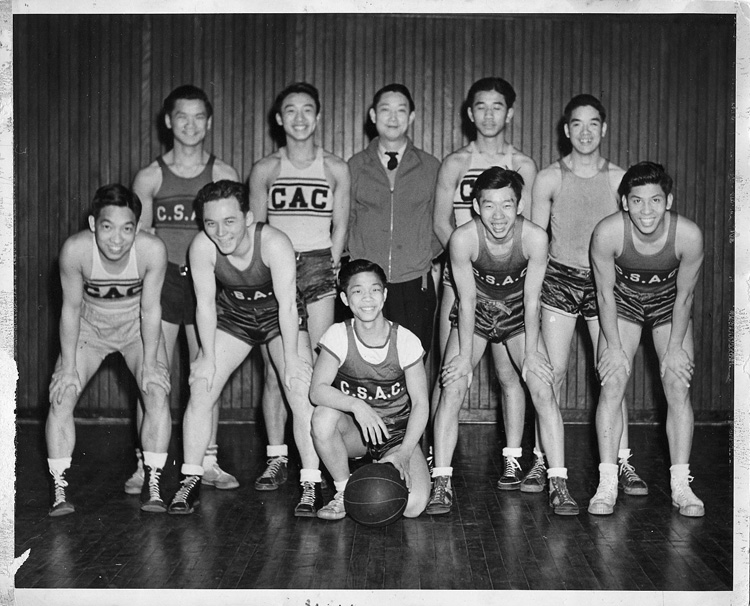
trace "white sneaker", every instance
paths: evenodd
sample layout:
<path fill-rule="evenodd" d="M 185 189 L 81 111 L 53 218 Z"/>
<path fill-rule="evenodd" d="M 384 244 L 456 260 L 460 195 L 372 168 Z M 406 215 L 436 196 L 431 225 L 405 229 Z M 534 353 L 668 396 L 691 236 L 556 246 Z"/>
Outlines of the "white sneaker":
<path fill-rule="evenodd" d="M 201 484 L 206 485 L 213 486 L 218 489 L 225 490 L 235 489 L 239 487 L 239 483 L 235 477 L 221 469 L 217 462 L 215 462 L 209 467 L 204 467 L 204 473 L 201 479 Z"/>
<path fill-rule="evenodd" d="M 703 517 L 705 513 L 704 503 L 695 495 L 689 485 L 694 479 L 691 475 L 671 479 L 672 501 L 673 506 L 678 507 L 681 515 L 689 517 Z"/>
<path fill-rule="evenodd" d="M 597 491 L 591 500 L 588 507 L 588 513 L 596 515 L 609 515 L 613 513 L 617 496 L 618 478 L 617 473 L 601 476 Z"/>
<path fill-rule="evenodd" d="M 140 495 L 144 483 L 145 475 L 143 467 L 143 458 L 141 450 L 137 448 L 136 450 L 137 464 L 137 469 L 125 483 L 124 488 L 124 492 L 128 494 L 135 494 Z"/>
<path fill-rule="evenodd" d="M 346 515 L 344 500 L 344 491 L 338 491 L 329 503 L 317 511 L 317 517 L 322 519 L 331 520 L 336 520 L 343 519 Z"/>

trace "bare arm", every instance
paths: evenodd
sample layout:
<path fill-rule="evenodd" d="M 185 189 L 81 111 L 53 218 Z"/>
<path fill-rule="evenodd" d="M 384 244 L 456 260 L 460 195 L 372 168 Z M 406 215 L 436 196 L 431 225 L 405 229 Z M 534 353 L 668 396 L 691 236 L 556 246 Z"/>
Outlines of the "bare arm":
<path fill-rule="evenodd" d="M 460 176 L 462 165 L 460 157 L 455 154 L 451 154 L 442 163 L 438 174 L 433 215 L 433 229 L 442 246 L 447 249 L 452 232 L 455 228 L 455 218 L 453 208 L 453 200 Z"/>
<path fill-rule="evenodd" d="M 537 174 L 537 168 L 535 162 L 530 158 L 522 155 L 522 159 L 516 170 L 522 177 L 524 181 L 521 200 L 522 204 L 522 214 L 526 219 L 531 219 L 532 194 L 533 186 L 536 180 Z"/>
<path fill-rule="evenodd" d="M 196 299 L 196 325 L 201 344 L 200 354 L 191 365 L 191 369 L 189 382 L 192 388 L 199 380 L 205 380 L 207 384 L 207 391 L 211 389 L 215 372 L 215 341 L 217 322 L 217 316 L 215 299 L 216 295 L 216 280 L 215 276 L 216 248 L 204 232 L 200 232 L 194 238 L 189 249 L 189 256 L 194 288 Z"/>
<path fill-rule="evenodd" d="M 212 181 L 229 180 L 239 182 L 240 180 L 238 173 L 232 166 L 218 159 L 215 159 L 212 174 Z"/>
<path fill-rule="evenodd" d="M 268 214 L 267 203 L 268 205 L 268 192 L 271 182 L 270 178 L 273 164 L 270 158 L 264 158 L 259 161 L 252 167 L 248 181 L 249 187 L 250 208 L 253 213 L 255 221 L 260 222 L 266 222 Z"/>
<path fill-rule="evenodd" d="M 531 199 L 531 220 L 542 229 L 546 230 L 549 224 L 554 193 L 558 186 L 559 180 L 559 176 L 555 170 L 551 167 L 548 168 L 539 173 L 533 185 Z"/>
<path fill-rule="evenodd" d="M 347 242 L 349 219 L 351 186 L 351 182 L 348 165 L 340 159 L 336 158 L 330 162 L 329 167 L 334 179 L 332 229 L 331 237 L 332 241 L 332 247 L 331 252 L 333 259 L 334 266 L 338 267 Z"/>
<path fill-rule="evenodd" d="M 142 169 L 137 173 L 132 185 L 132 189 L 138 196 L 142 204 L 142 211 L 140 221 L 141 228 L 150 233 L 154 233 L 153 222 L 153 207 L 154 197 L 161 185 L 162 181 L 162 177 L 161 170 L 158 164 L 155 162 L 150 165 Z"/>

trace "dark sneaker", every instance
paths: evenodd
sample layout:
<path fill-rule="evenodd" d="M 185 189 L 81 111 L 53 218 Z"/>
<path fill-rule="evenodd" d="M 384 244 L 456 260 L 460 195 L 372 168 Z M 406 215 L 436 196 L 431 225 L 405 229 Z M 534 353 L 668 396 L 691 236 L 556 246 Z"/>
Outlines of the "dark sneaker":
<path fill-rule="evenodd" d="M 287 464 L 288 460 L 286 456 L 271 457 L 267 461 L 267 467 L 261 476 L 256 479 L 254 486 L 257 491 L 270 491 L 277 490 L 280 485 L 284 484 L 287 480 L 288 475 Z"/>
<path fill-rule="evenodd" d="M 329 503 L 317 511 L 317 517 L 326 520 L 339 520 L 344 518 L 346 514 L 344 499 L 344 491 L 338 491 Z"/>
<path fill-rule="evenodd" d="M 566 515 L 571 516 L 578 515 L 579 511 L 579 507 L 568 491 L 565 478 L 555 477 L 549 480 L 550 484 L 549 489 L 549 503 L 556 515 Z"/>
<path fill-rule="evenodd" d="M 640 478 L 631 464 L 629 464 L 627 457 L 620 459 L 619 475 L 618 473 L 619 486 L 624 490 L 625 495 L 638 496 L 643 496 L 648 495 L 648 487 L 645 481 Z"/>
<path fill-rule="evenodd" d="M 201 477 L 201 483 L 204 485 L 213 486 L 218 489 L 223 490 L 229 490 L 239 488 L 239 483 L 235 477 L 221 469 L 217 462 L 214 461 L 213 464 L 208 467 L 204 467 L 204 473 Z"/>
<path fill-rule="evenodd" d="M 294 513 L 295 517 L 317 517 L 317 511 L 323 507 L 323 500 L 321 486 L 321 482 L 303 482 L 301 499 L 295 508 Z"/>
<path fill-rule="evenodd" d="M 452 506 L 452 488 L 449 476 L 438 476 L 434 478 L 429 501 L 425 511 L 430 515 L 440 515 L 449 513 Z"/>
<path fill-rule="evenodd" d="M 497 488 L 500 490 L 517 490 L 521 487 L 522 475 L 521 467 L 516 458 L 511 456 L 505 456 L 505 468 L 503 474 L 497 483 Z"/>
<path fill-rule="evenodd" d="M 197 475 L 187 475 L 181 482 L 182 486 L 177 492 L 174 497 L 168 508 L 168 513 L 176 515 L 185 515 L 193 513 L 194 509 L 199 505 L 199 500 L 201 481 L 201 476 Z"/>
<path fill-rule="evenodd" d="M 141 496 L 141 505 L 140 507 L 142 511 L 157 513 L 162 513 L 167 511 L 167 507 L 162 497 L 161 488 L 161 479 L 162 469 L 158 468 L 154 468 L 144 465 L 144 481 Z"/>
<path fill-rule="evenodd" d="M 521 492 L 530 493 L 538 493 L 542 492 L 546 483 L 546 466 L 543 457 L 535 457 L 535 463 L 521 482 L 520 488 Z"/>
<path fill-rule="evenodd" d="M 50 470 L 52 476 L 51 491 L 51 507 L 49 511 L 49 516 L 56 517 L 67 515 L 75 512 L 75 506 L 67 500 L 66 491 L 68 484 L 64 477 L 66 472 L 61 473 Z"/>
<path fill-rule="evenodd" d="M 144 482 L 143 455 L 140 449 L 136 447 L 137 469 L 125 483 L 124 488 L 125 493 L 139 495 L 141 493 Z"/>

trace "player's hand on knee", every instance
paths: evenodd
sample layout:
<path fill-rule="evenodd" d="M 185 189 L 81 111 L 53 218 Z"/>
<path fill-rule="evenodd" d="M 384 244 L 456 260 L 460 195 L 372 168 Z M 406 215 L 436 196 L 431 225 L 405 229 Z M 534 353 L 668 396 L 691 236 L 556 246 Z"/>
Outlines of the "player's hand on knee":
<path fill-rule="evenodd" d="M 80 396 L 82 389 L 81 382 L 77 370 L 67 370 L 59 369 L 54 372 L 50 383 L 49 392 L 49 400 L 51 404 L 57 405 L 61 404 L 67 390 L 72 387 L 76 397 Z"/>
<path fill-rule="evenodd" d="M 410 457 L 406 456 L 402 451 L 401 444 L 388 452 L 389 453 L 377 462 L 381 464 L 386 463 L 390 463 L 399 471 L 400 477 L 406 482 L 407 489 L 411 490 L 411 478 L 409 472 L 409 465 Z"/>
<path fill-rule="evenodd" d="M 295 379 L 302 381 L 305 386 L 309 388 L 312 377 L 312 367 L 306 360 L 298 355 L 294 354 L 285 357 L 284 374 L 284 381 L 285 385 L 288 390 L 292 390 L 292 380 Z"/>
<path fill-rule="evenodd" d="M 660 366 L 660 377 L 665 377 L 667 370 L 673 372 L 686 387 L 690 387 L 691 382 L 694 370 L 694 363 L 687 351 L 681 348 L 667 349 L 664 356 L 661 361 Z"/>
<path fill-rule="evenodd" d="M 390 434 L 384 422 L 378 413 L 374 410 L 365 402 L 361 400 L 357 400 L 357 404 L 352 409 L 353 414 L 362 431 L 365 442 L 378 445 L 383 443 L 390 438 Z"/>
<path fill-rule="evenodd" d="M 623 349 L 617 349 L 607 348 L 602 351 L 601 356 L 597 365 L 597 370 L 599 374 L 601 385 L 605 384 L 619 372 L 625 372 L 625 376 L 630 376 L 630 364 L 627 355 Z"/>
<path fill-rule="evenodd" d="M 463 377 L 469 377 L 473 370 L 470 359 L 459 354 L 455 356 L 443 366 L 441 373 L 441 382 L 443 386 L 448 385 Z"/>
<path fill-rule="evenodd" d="M 150 394 L 149 387 L 151 385 L 164 390 L 166 394 L 169 394 L 171 387 L 171 383 L 168 368 L 162 363 L 158 361 L 154 367 L 143 365 L 141 372 L 141 383 L 144 393 Z"/>
<path fill-rule="evenodd" d="M 554 369 L 546 356 L 540 352 L 534 351 L 525 356 L 522 367 L 522 379 L 526 382 L 528 373 L 531 372 L 541 379 L 546 385 L 552 385 L 554 380 Z"/>
<path fill-rule="evenodd" d="M 201 352 L 191 364 L 190 369 L 190 373 L 188 381 L 191 390 L 197 387 L 198 383 L 202 381 L 206 381 L 206 390 L 211 391 L 215 372 L 215 364 L 214 360 L 207 357 Z"/>

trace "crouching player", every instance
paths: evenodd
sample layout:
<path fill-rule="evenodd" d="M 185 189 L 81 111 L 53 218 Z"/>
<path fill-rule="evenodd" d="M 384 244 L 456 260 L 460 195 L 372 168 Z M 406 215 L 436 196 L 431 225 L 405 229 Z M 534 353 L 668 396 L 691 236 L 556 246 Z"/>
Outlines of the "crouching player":
<path fill-rule="evenodd" d="M 342 269 L 339 276 L 342 302 L 350 308 L 354 319 L 332 325 L 320 339 L 320 353 L 314 368 L 310 394 L 315 409 L 312 420 L 313 441 L 316 449 L 333 478 L 336 492 L 333 500 L 317 512 L 319 518 L 333 520 L 345 518 L 344 492 L 349 476 L 348 459 L 370 454 L 376 462 L 394 464 L 410 491 L 404 516 L 417 517 L 425 508 L 429 495 L 430 481 L 427 463 L 418 444 L 428 421 L 429 401 L 421 342 L 413 333 L 383 317 L 383 308 L 387 294 L 385 273 L 380 265 L 361 259 L 350 262 Z"/>
<path fill-rule="evenodd" d="M 620 407 L 644 324 L 650 327 L 656 352 L 660 362 L 660 375 L 668 406 L 667 433 L 671 462 L 670 466 L 672 502 L 683 516 L 697 517 L 704 516 L 704 504 L 690 489 L 689 461 L 693 431 L 693 416 L 689 388 L 694 369 L 694 347 L 691 316 L 694 292 L 703 258 L 702 232 L 695 223 L 670 211 L 673 201 L 672 180 L 661 165 L 650 162 L 642 162 L 633 166 L 625 173 L 619 189 L 623 210 L 604 219 L 596 226 L 591 243 L 591 259 L 594 272 L 601 327 L 598 350 L 598 370 L 602 386 L 597 409 L 596 424 L 600 455 L 600 478 L 598 488 L 588 507 L 589 514 L 612 515 L 617 496 L 617 459 L 618 445 L 623 428 Z"/>
<path fill-rule="evenodd" d="M 48 515 L 55 517 L 73 513 L 75 509 L 67 497 L 65 474 L 70 465 L 75 442 L 74 408 L 83 389 L 109 353 L 120 352 L 137 382 L 145 411 L 139 437 L 143 448 L 145 478 L 141 494 L 141 510 L 164 513 L 166 507 L 161 494 L 161 473 L 166 462 L 171 426 L 168 396 L 170 383 L 162 334 L 160 296 L 167 264 L 166 248 L 160 239 L 139 229 L 142 206 L 139 197 L 121 184 L 99 187 L 94 197 L 89 218 L 89 228 L 68 238 L 62 248 L 59 260 L 63 299 L 60 327 L 60 353 L 49 388 L 50 408 L 46 424 L 46 436 L 49 469 L 52 476 L 52 506 Z"/>
<path fill-rule="evenodd" d="M 564 431 L 562 419 L 552 387 L 553 371 L 540 330 L 540 294 L 547 263 L 548 245 L 547 235 L 542 229 L 521 217 L 523 178 L 516 172 L 495 166 L 484 171 L 474 183 L 473 208 L 478 216 L 455 230 L 450 239 L 450 257 L 458 298 L 451 314 L 452 327 L 441 372 L 442 390 L 435 419 L 435 462 L 432 491 L 426 513 L 431 515 L 448 513 L 452 507 L 451 460 L 457 443 L 459 411 L 470 383 L 473 370 L 480 360 L 489 340 L 494 355 L 504 346 L 529 389 L 538 416 L 542 443 L 548 458 L 549 502 L 557 515 L 578 515 L 578 507 L 566 488 L 567 470 L 564 466 Z"/>

